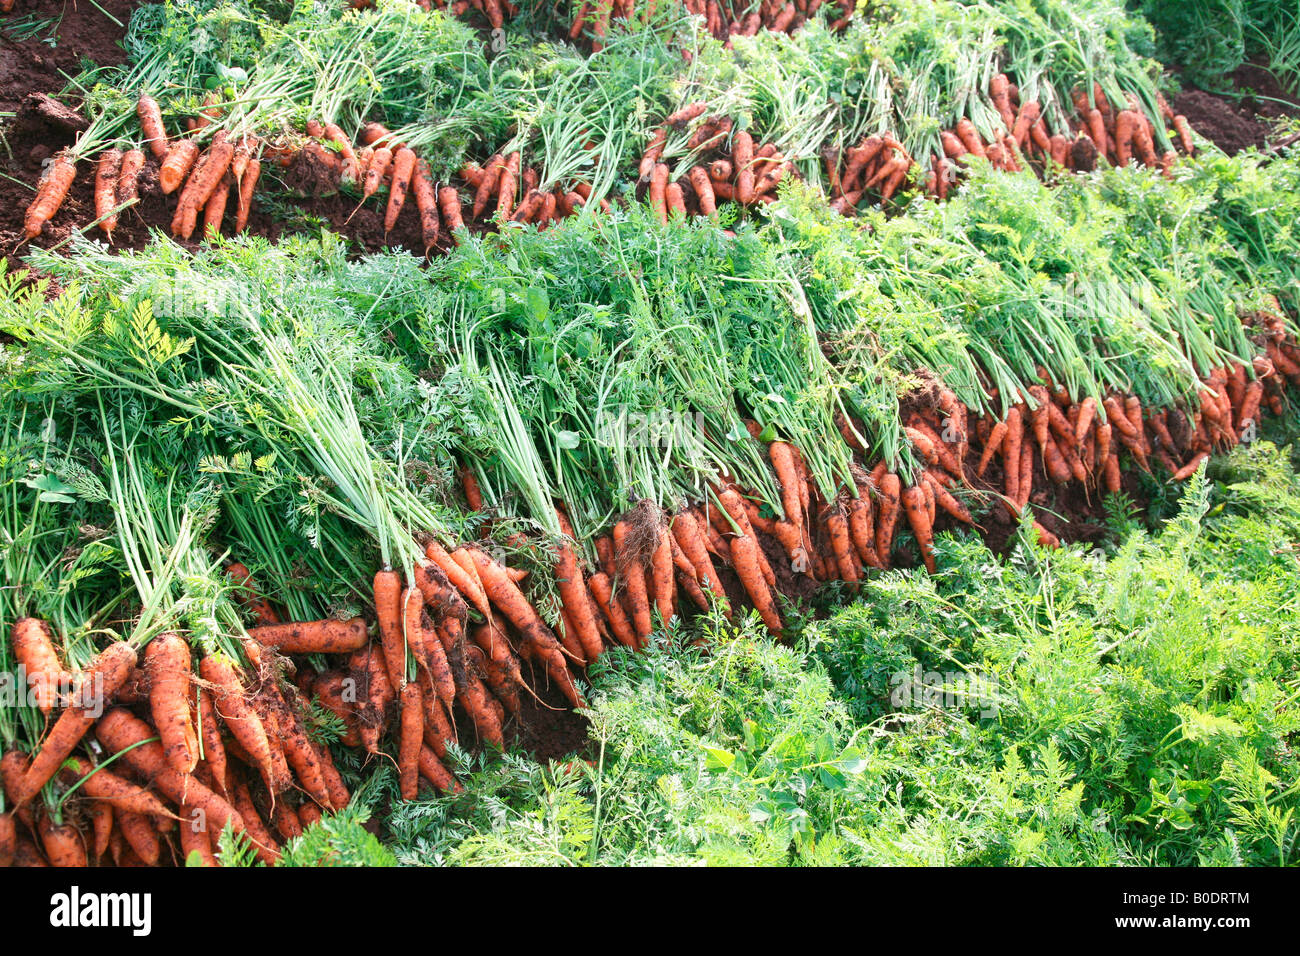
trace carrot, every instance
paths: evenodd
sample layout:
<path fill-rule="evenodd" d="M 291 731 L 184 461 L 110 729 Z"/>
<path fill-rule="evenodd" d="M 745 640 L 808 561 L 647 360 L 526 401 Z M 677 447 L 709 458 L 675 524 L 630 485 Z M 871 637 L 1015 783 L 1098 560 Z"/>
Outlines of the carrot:
<path fill-rule="evenodd" d="M 193 139 L 182 139 L 172 145 L 162 162 L 159 172 L 160 186 L 164 194 L 170 194 L 180 187 L 195 164 L 200 152 L 198 144 Z"/>
<path fill-rule="evenodd" d="M 504 157 L 499 153 L 493 155 L 484 165 L 483 174 L 476 188 L 472 211 L 472 221 L 480 218 L 485 210 L 490 199 L 497 194 L 505 162 Z"/>
<path fill-rule="evenodd" d="M 614 547 L 619 563 L 619 579 L 630 608 L 633 625 L 639 640 L 644 641 L 652 631 L 651 610 L 643 570 L 638 556 L 632 554 L 630 544 L 630 527 L 626 521 L 619 520 L 612 528 Z"/>
<path fill-rule="evenodd" d="M 227 175 L 221 178 L 204 208 L 204 221 L 203 234 L 206 239 L 219 236 L 221 224 L 224 218 L 228 202 L 231 180 L 231 176 Z"/>
<path fill-rule="evenodd" d="M 144 153 L 137 149 L 128 149 L 122 156 L 117 182 L 115 188 L 116 205 L 124 205 L 138 199 L 138 178 L 145 161 Z"/>
<path fill-rule="evenodd" d="M 254 191 L 259 178 L 261 165 L 259 159 L 249 159 L 244 175 L 240 178 L 235 228 L 235 232 L 242 232 L 246 227 L 250 213 Z"/>
<path fill-rule="evenodd" d="M 420 641 L 423 651 L 421 658 L 440 699 L 450 708 L 455 696 L 455 685 L 447 651 L 438 635 L 424 624 L 425 605 L 429 601 L 413 600 L 403 596 L 405 630 L 408 635 L 423 635 Z M 445 627 L 453 627 L 456 632 L 452 641 L 453 647 L 461 630 L 463 616 L 445 611 L 442 616 Z M 433 581 L 432 569 L 426 567 L 417 572 L 417 580 Z M 450 591 L 450 583 L 437 582 L 434 586 L 446 591 Z M 437 604 L 439 599 L 435 598 L 432 603 Z"/>
<path fill-rule="evenodd" d="M 685 202 L 685 194 L 680 182 L 669 182 L 665 188 L 664 199 L 667 219 L 685 220 L 688 214 Z"/>
<path fill-rule="evenodd" d="M 22 782 L 28 771 L 30 764 L 28 755 L 16 750 L 9 750 L 0 759 L 0 780 L 11 804 L 15 804 L 22 789 Z M 29 829 L 35 828 L 35 819 L 29 806 L 16 806 L 12 814 Z"/>
<path fill-rule="evenodd" d="M 754 146 L 752 137 L 745 129 L 735 133 L 732 146 L 732 157 L 736 172 L 736 200 L 743 205 L 751 205 L 755 200 L 755 172 L 753 168 Z"/>
<path fill-rule="evenodd" d="M 1039 119 L 1041 115 L 1041 106 L 1036 100 L 1028 100 L 1022 104 L 1012 129 L 1008 130 L 1020 148 L 1024 148 L 1028 142 L 1032 127 Z"/>
<path fill-rule="evenodd" d="M 891 472 L 885 472 L 876 482 L 877 496 L 880 504 L 879 515 L 875 528 L 875 550 L 878 560 L 888 568 L 900 500 L 901 485 L 897 475 Z"/>
<path fill-rule="evenodd" d="M 311 686 L 312 695 L 344 724 L 346 729 L 340 738 L 340 743 L 347 747 L 359 746 L 360 740 L 357 730 L 358 723 L 355 704 L 355 682 L 351 685 L 345 684 L 345 676 L 337 671 L 327 671 L 316 676 Z M 353 701 L 348 702 L 345 688 L 353 691 Z"/>
<path fill-rule="evenodd" d="M 588 578 L 588 586 L 597 605 L 610 623 L 615 638 L 622 645 L 635 649 L 638 645 L 636 634 L 624 611 L 621 603 L 614 598 L 609 578 L 603 571 Z"/>
<path fill-rule="evenodd" d="M 560 541 L 557 551 L 558 560 L 555 573 L 560 599 L 565 613 L 569 616 L 583 655 L 589 661 L 594 661 L 604 649 L 596 625 L 596 619 L 588 599 L 588 592 L 574 551 L 567 539 Z M 561 514 L 561 524 L 566 527 L 568 523 Z M 572 528 L 564 528 L 564 534 L 572 534 Z"/>
<path fill-rule="evenodd" d="M 389 680 L 394 689 L 399 690 L 406 682 L 406 643 L 403 631 L 403 615 L 401 600 L 403 591 L 401 578 L 398 572 L 390 569 L 377 571 L 373 580 L 373 592 L 380 637 L 388 670 Z"/>
<path fill-rule="evenodd" d="M 373 645 L 354 653 L 350 659 L 350 675 L 360 695 L 360 705 L 357 709 L 358 733 L 366 752 L 372 754 L 379 752 L 379 739 L 387 723 L 389 708 L 394 698 L 394 693 L 387 675 L 387 668 L 381 648 Z"/>
<path fill-rule="evenodd" d="M 694 568 L 697 581 L 712 592 L 716 600 L 720 602 L 726 614 L 730 617 L 730 609 L 728 601 L 710 557 L 705 538 L 695 517 L 688 511 L 684 511 L 673 517 L 670 524 L 675 538 L 682 551 Z"/>
<path fill-rule="evenodd" d="M 612 11 L 613 0 L 595 0 L 596 6 L 595 10 L 596 14 L 592 29 L 592 49 L 593 53 L 602 51 L 605 45 L 604 41 Z"/>
<path fill-rule="evenodd" d="M 976 471 L 977 476 L 983 477 L 994 454 L 1001 450 L 1008 427 L 1008 422 L 1004 420 L 994 424 L 988 439 L 985 443 Z"/>
<path fill-rule="evenodd" d="M 363 145 L 374 146 L 383 142 L 394 148 L 404 144 L 393 144 L 393 133 L 383 125 L 377 122 L 369 122 L 362 127 L 359 133 L 358 138 Z"/>
<path fill-rule="evenodd" d="M 1195 155 L 1195 145 L 1191 127 L 1186 117 L 1181 114 L 1173 116 L 1173 126 L 1179 138 L 1184 153 L 1190 156 Z"/>
<path fill-rule="evenodd" d="M 24 837 L 20 836 L 15 840 L 13 866 L 18 867 L 47 867 L 48 865 L 41 853 L 33 843 Z"/>
<path fill-rule="evenodd" d="M 558 650 L 559 646 L 554 635 L 507 574 L 500 564 L 477 548 L 473 548 L 468 550 L 472 557 L 486 596 L 522 634 L 542 648 Z"/>
<path fill-rule="evenodd" d="M 167 765 L 162 746 L 155 741 L 145 743 L 153 734 L 150 727 L 123 708 L 114 708 L 102 717 L 97 724 L 96 736 L 111 752 L 124 754 L 121 759 L 139 775 L 154 784 L 161 793 L 176 803 L 183 803 L 202 809 L 212 826 L 223 827 L 229 822 L 236 832 L 243 831 L 243 820 L 231 805 L 191 775 L 181 774 Z"/>
<path fill-rule="evenodd" d="M 386 146 L 378 146 L 373 153 L 363 181 L 362 196 L 363 201 L 371 196 L 376 192 L 383 181 L 393 159 L 393 151 Z"/>
<path fill-rule="evenodd" d="M 265 824 L 252 799 L 247 783 L 242 780 L 231 787 L 232 805 L 240 815 L 246 827 L 246 834 L 258 856 L 265 862 L 273 864 L 279 859 L 279 845 Z"/>
<path fill-rule="evenodd" d="M 444 794 L 461 792 L 463 788 L 430 748 L 422 745 L 418 757 L 418 768 L 420 776 L 429 782 L 435 789 Z"/>
<path fill-rule="evenodd" d="M 652 168 L 648 191 L 648 202 L 657 221 L 662 225 L 667 224 L 666 188 L 669 175 L 669 167 L 662 163 L 658 163 Z"/>
<path fill-rule="evenodd" d="M 200 676 L 209 684 L 215 711 L 232 735 L 248 756 L 250 763 L 261 775 L 272 792 L 276 790 L 270 743 L 267 736 L 267 730 L 247 699 L 245 690 L 228 658 L 210 653 L 200 661 Z"/>
<path fill-rule="evenodd" d="M 11 645 L 13 649 L 15 662 L 26 676 L 26 682 L 40 710 L 47 715 L 58 701 L 60 683 L 63 673 L 63 667 L 55 650 L 49 625 L 44 621 L 29 617 L 23 617 L 14 622 L 11 629 Z"/>
<path fill-rule="evenodd" d="M 177 635 L 168 631 L 152 639 L 145 648 L 145 668 L 150 684 L 150 704 L 152 717 L 162 741 L 167 761 L 179 773 L 188 774 L 193 772 L 198 762 L 199 746 L 188 702 L 190 684 L 192 678 L 189 646 Z"/>
<path fill-rule="evenodd" d="M 94 189 L 95 216 L 99 221 L 99 228 L 111 238 L 112 232 L 117 224 L 117 216 L 112 212 L 117 204 L 117 184 L 121 172 L 122 152 L 115 148 L 109 148 L 102 153 L 96 166 L 96 175 Z"/>
<path fill-rule="evenodd" d="M 1131 159 L 1134 145 L 1135 130 L 1141 121 L 1137 114 L 1130 110 L 1121 110 L 1116 116 L 1115 127 L 1114 160 L 1116 165 L 1122 167 L 1127 165 Z"/>
<path fill-rule="evenodd" d="M 490 704 L 490 699 L 486 689 L 476 676 L 466 673 L 464 682 L 458 685 L 458 700 L 464 709 L 470 716 L 481 739 L 499 750 L 503 750 L 505 745 L 500 721 Z"/>
<path fill-rule="evenodd" d="M 1198 453 L 1188 462 L 1183 467 L 1173 474 L 1172 478 L 1176 481 L 1183 481 L 1188 479 L 1198 470 L 1200 466 L 1209 456 L 1208 452 L 1203 451 Z"/>
<path fill-rule="evenodd" d="M 57 154 L 43 176 L 36 195 L 26 211 L 24 221 L 25 237 L 30 240 L 39 235 L 45 223 L 52 219 L 62 205 L 75 177 L 75 162 L 65 149 Z"/>
<path fill-rule="evenodd" d="M 225 748 L 221 735 L 216 711 L 211 692 L 201 686 L 198 691 L 198 711 L 203 753 L 203 762 L 207 765 L 218 788 L 224 788 L 224 783 L 227 760 Z"/>
<path fill-rule="evenodd" d="M 826 517 L 826 525 L 829 536 L 829 545 L 838 570 L 840 579 L 848 583 L 855 584 L 860 580 L 859 564 L 853 541 L 850 535 L 848 519 L 836 508 Z"/>
<path fill-rule="evenodd" d="M 1000 73 L 993 76 L 989 85 L 989 95 L 1003 122 L 1005 129 L 1009 131 L 1013 129 L 1016 121 L 1016 117 L 1012 107 L 1009 90 L 1010 86 L 1008 78 L 1005 73 Z"/>
<path fill-rule="evenodd" d="M 955 519 L 969 525 L 974 525 L 973 517 L 968 510 L 945 486 L 944 477 L 928 470 L 922 473 L 922 479 L 928 485 L 936 504 Z"/>
<path fill-rule="evenodd" d="M 166 158 L 168 150 L 160 106 L 150 95 L 142 94 L 137 101 L 136 110 L 146 144 L 157 160 L 161 161 Z"/>
<path fill-rule="evenodd" d="M 509 220 L 512 212 L 517 190 L 521 163 L 521 155 L 517 149 L 507 157 L 501 173 L 497 189 L 497 214 L 503 220 Z"/>
<path fill-rule="evenodd" d="M 109 804 L 98 801 L 91 801 L 86 813 L 90 817 L 93 836 L 92 844 L 89 852 L 91 858 L 98 864 L 102 859 L 109 848 L 114 825 L 113 808 Z M 4 866 L 3 860 L 0 860 L 0 867 Z M 0 847 L 0 857 L 4 850 Z"/>
<path fill-rule="evenodd" d="M 779 635 L 782 630 L 782 624 L 766 578 L 763 572 L 760 555 L 761 550 L 757 540 L 750 527 L 750 533 L 738 535 L 731 540 L 731 551 L 734 568 L 746 592 L 768 628 L 774 634 Z M 733 489 L 724 489 L 718 497 L 722 506 L 737 524 L 744 528 L 748 527 L 743 501 Z"/>
<path fill-rule="evenodd" d="M 676 603 L 672 551 L 672 535 L 665 525 L 659 529 L 657 546 L 651 556 L 651 578 L 653 585 L 653 598 L 659 613 L 662 624 L 666 626 L 674 618 Z"/>
<path fill-rule="evenodd" d="M 444 186 L 438 190 L 438 202 L 440 211 L 448 232 L 452 237 L 454 245 L 458 243 L 457 232 L 465 228 L 459 195 L 454 186 Z"/>
<path fill-rule="evenodd" d="M 147 818 L 127 811 L 118 811 L 115 816 L 118 828 L 123 837 L 142 862 L 150 866 L 157 865 L 161 857 L 161 847 L 158 834 L 155 828 Z"/>
<path fill-rule="evenodd" d="M 418 160 L 411 180 L 421 225 L 422 240 L 424 244 L 424 251 L 426 255 L 437 246 L 440 229 L 440 222 L 437 201 L 428 164 L 423 160 Z"/>
<path fill-rule="evenodd" d="M 364 620 L 358 617 L 343 621 L 333 618 L 307 622 L 291 622 L 260 625 L 248 628 L 248 634 L 264 646 L 273 647 L 284 653 L 299 654 L 322 653 L 349 653 L 364 646 L 367 641 L 367 628 Z"/>
<path fill-rule="evenodd" d="M 14 804 L 20 806 L 35 796 L 52 777 L 94 723 L 103 705 L 126 680 L 136 662 L 136 652 L 126 642 L 115 642 L 100 652 L 82 676 L 77 700 L 64 709 L 18 784 L 18 792 L 10 794 Z"/>
<path fill-rule="evenodd" d="M 39 832 L 46 857 L 52 867 L 84 867 L 88 865 L 88 859 L 85 847 L 80 834 L 75 828 L 67 824 L 56 824 L 50 816 L 46 815 L 41 821 Z"/>
<path fill-rule="evenodd" d="M 966 152 L 981 158 L 988 158 L 988 153 L 979 134 L 971 120 L 967 118 L 962 118 L 956 124 L 955 131 Z"/>
<path fill-rule="evenodd" d="M 390 232 L 395 226 L 405 201 L 407 192 L 416 168 L 416 154 L 407 147 L 402 147 L 393 155 L 390 191 L 384 222 L 385 233 Z"/>
<path fill-rule="evenodd" d="M 665 124 L 679 130 L 684 129 L 687 124 L 704 113 L 708 105 L 702 101 L 695 101 L 684 106 L 664 119 Z"/>

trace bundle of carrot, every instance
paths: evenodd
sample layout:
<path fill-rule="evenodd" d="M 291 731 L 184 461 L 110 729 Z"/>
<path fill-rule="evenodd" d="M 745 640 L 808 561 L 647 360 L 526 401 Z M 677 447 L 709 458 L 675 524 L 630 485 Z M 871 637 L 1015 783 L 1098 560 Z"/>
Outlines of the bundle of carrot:
<path fill-rule="evenodd" d="M 793 164 L 771 143 L 756 144 L 750 131 L 735 129 L 730 117 L 716 116 L 701 120 L 707 108 L 705 103 L 697 101 L 683 107 L 668 117 L 652 136 L 639 162 L 638 194 L 647 200 L 661 223 L 666 223 L 675 216 L 714 216 L 719 201 L 734 201 L 743 206 L 775 202 L 778 184 L 787 177 L 797 175 Z M 683 131 L 693 123 L 697 123 L 685 145 L 694 163 L 674 179 L 672 170 L 662 159 L 670 130 Z"/>
<path fill-rule="evenodd" d="M 963 165 L 970 154 L 988 160 L 994 168 L 1015 172 L 1031 164 L 1040 174 L 1051 168 L 1090 171 L 1101 156 L 1117 166 L 1126 166 L 1135 158 L 1148 168 L 1158 168 L 1169 177 L 1178 154 L 1173 149 L 1157 152 L 1156 126 L 1134 94 L 1128 94 L 1127 108 L 1115 110 L 1097 83 L 1090 94 L 1077 88 L 1072 95 L 1076 114 L 1064 129 L 1051 130 L 1038 100 L 1021 99 L 1019 87 L 1002 72 L 991 79 L 988 95 L 1002 123 L 984 136 L 969 118 L 963 118 L 940 134 L 944 155 L 933 154 L 927 180 L 927 194 L 935 198 L 944 198 L 955 171 L 951 164 Z M 1191 127 L 1186 117 L 1174 113 L 1162 95 L 1155 96 L 1160 118 L 1172 128 L 1163 131 L 1163 139 L 1178 144 L 1186 155 L 1194 155 L 1195 145 Z"/>
<path fill-rule="evenodd" d="M 686 0 L 685 7 L 690 14 L 704 18 L 708 32 L 729 47 L 732 36 L 753 36 L 761 29 L 790 34 L 795 32 L 824 8 L 839 14 L 830 27 L 834 31 L 842 30 L 848 23 L 854 9 L 853 0 L 833 0 L 828 4 L 821 0 L 762 0 L 757 4 L 732 0 Z M 594 51 L 602 49 L 611 22 L 618 20 L 648 22 L 656 10 L 656 0 L 646 0 L 638 12 L 637 0 L 586 0 L 580 7 L 570 27 L 570 39 L 575 40 L 589 34 Z"/>
<path fill-rule="evenodd" d="M 914 162 L 902 144 L 890 132 L 866 136 L 856 145 L 840 151 L 828 147 L 822 154 L 833 209 L 843 215 L 849 215 L 868 194 L 874 192 L 883 203 L 889 201 L 906 182 Z M 931 194 L 946 196 L 948 175 L 943 167 L 937 167 L 932 173 L 941 177 L 931 182 Z"/>
<path fill-rule="evenodd" d="M 513 150 L 507 153 L 495 153 L 481 166 L 471 162 L 462 167 L 460 175 L 474 193 L 470 222 L 494 218 L 503 223 L 509 222 L 537 225 L 540 229 L 575 214 L 586 205 L 591 196 L 591 184 L 585 181 L 575 181 L 569 190 L 559 184 L 547 189 L 540 189 L 540 173 L 536 166 L 524 165 L 520 150 Z M 609 201 L 602 198 L 599 202 L 601 210 L 607 212 L 612 208 Z"/>

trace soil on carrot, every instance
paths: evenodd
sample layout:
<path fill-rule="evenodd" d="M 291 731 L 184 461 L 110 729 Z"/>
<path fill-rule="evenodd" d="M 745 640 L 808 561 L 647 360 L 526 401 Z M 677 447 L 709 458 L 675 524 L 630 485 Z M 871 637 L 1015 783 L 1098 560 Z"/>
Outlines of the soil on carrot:
<path fill-rule="evenodd" d="M 1300 100 L 1286 92 L 1268 71 L 1259 65 L 1246 63 L 1228 77 L 1234 94 L 1229 96 L 1188 86 L 1173 99 L 1172 108 L 1186 116 L 1195 130 L 1231 155 L 1252 147 L 1262 149 L 1269 145 L 1278 120 L 1300 116 Z"/>

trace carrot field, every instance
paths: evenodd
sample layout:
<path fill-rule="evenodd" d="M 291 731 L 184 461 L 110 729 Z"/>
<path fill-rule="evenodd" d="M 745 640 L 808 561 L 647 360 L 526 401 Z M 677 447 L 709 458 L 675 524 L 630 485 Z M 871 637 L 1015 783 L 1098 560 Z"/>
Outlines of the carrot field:
<path fill-rule="evenodd" d="M 1290 866 L 1300 863 L 1300 324 L 1300 12 L 1278 0 L 363 0 L 0 0 L 0 867 L 635 866 Z"/>

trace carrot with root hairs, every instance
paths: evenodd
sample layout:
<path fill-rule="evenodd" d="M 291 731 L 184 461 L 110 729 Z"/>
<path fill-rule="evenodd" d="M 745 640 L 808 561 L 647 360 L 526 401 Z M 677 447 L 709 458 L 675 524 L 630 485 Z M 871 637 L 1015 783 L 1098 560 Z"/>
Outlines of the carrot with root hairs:
<path fill-rule="evenodd" d="M 439 698 L 450 708 L 455 696 L 455 684 L 446 649 L 436 633 L 424 625 L 426 599 L 410 599 L 404 595 L 403 604 L 405 630 L 408 635 L 422 634 L 423 662 Z M 424 577 L 428 578 L 428 569 L 422 569 Z"/>
<path fill-rule="evenodd" d="M 477 565 L 471 553 L 465 549 L 457 549 L 455 556 L 447 553 L 437 541 L 431 539 L 425 549 L 426 557 L 438 567 L 461 595 L 481 613 L 486 617 L 491 617 L 490 605 L 481 580 L 470 573 L 470 568 L 477 569 Z M 468 561 L 468 565 L 462 563 L 458 559 L 463 557 Z"/>
<path fill-rule="evenodd" d="M 756 537 L 748 524 L 743 501 L 734 490 L 726 489 L 718 496 L 722 506 L 737 524 L 744 528 L 749 528 L 749 533 L 739 535 L 731 540 L 731 551 L 734 568 L 747 594 L 768 628 L 773 634 L 778 635 L 782 632 L 783 626 L 760 562 L 760 547 Z"/>
<path fill-rule="evenodd" d="M 644 641 L 653 632 L 649 597 L 646 586 L 644 572 L 638 557 L 630 552 L 630 527 L 626 521 L 620 520 L 612 528 L 614 548 L 619 561 L 619 579 L 630 608 L 632 622 L 639 641 Z"/>
<path fill-rule="evenodd" d="M 368 639 L 365 620 L 358 617 L 343 621 L 333 618 L 314 621 L 264 624 L 248 628 L 248 634 L 262 645 L 275 648 L 285 654 L 303 654 L 322 653 L 331 654 L 350 653 L 366 645 Z"/>
<path fill-rule="evenodd" d="M 559 651 L 559 645 L 554 635 L 499 563 L 477 548 L 472 548 L 468 550 L 472 557 L 486 596 L 505 618 L 527 638 L 535 642 L 540 647 Z"/>
<path fill-rule="evenodd" d="M 177 634 L 166 632 L 152 639 L 145 647 L 145 669 L 150 685 L 149 691 L 151 715 L 162 741 L 167 761 L 178 773 L 191 774 L 197 765 L 199 754 L 199 744 L 189 707 L 189 693 L 192 677 L 189 646 Z"/>
<path fill-rule="evenodd" d="M 11 791 L 10 796 L 16 806 L 21 806 L 37 795 L 70 755 L 94 723 L 104 704 L 126 680 L 136 663 L 136 652 L 128 643 L 119 641 L 102 650 L 82 675 L 76 700 L 64 709 L 21 779 L 17 783 L 17 794 Z"/>
<path fill-rule="evenodd" d="M 689 511 L 683 511 L 672 518 L 670 524 L 674 536 L 683 553 L 694 567 L 696 579 L 703 587 L 707 587 L 722 606 L 726 615 L 730 618 L 731 611 L 726 595 L 710 558 L 706 541 L 698 523 Z"/>
<path fill-rule="evenodd" d="M 491 705 L 490 696 L 481 681 L 472 674 L 466 673 L 464 682 L 458 686 L 458 699 L 465 711 L 469 714 L 479 736 L 485 742 L 500 750 L 504 749 L 504 738 L 500 720 Z"/>
<path fill-rule="evenodd" d="M 354 653 L 350 659 L 349 675 L 359 696 L 356 712 L 358 731 L 364 750 L 369 754 L 379 753 L 379 740 L 387 723 L 390 705 L 396 697 L 387 675 L 387 668 L 381 647 L 372 645 Z"/>

